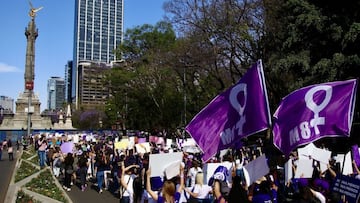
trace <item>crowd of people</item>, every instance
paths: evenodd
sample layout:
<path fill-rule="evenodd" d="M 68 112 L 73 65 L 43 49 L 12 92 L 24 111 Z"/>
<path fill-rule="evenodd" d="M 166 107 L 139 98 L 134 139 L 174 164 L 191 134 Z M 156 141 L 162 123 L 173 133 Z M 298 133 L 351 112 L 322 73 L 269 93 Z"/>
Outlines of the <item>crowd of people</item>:
<path fill-rule="evenodd" d="M 150 152 L 139 153 L 134 146 L 121 149 L 115 147 L 115 136 L 100 136 L 93 140 L 81 139 L 75 143 L 72 152 L 63 153 L 61 146 L 67 142 L 71 142 L 72 138 L 66 135 L 57 137 L 42 134 L 33 136 L 33 143 L 38 153 L 40 167 L 50 166 L 55 176 L 59 178 L 63 185 L 64 190 L 70 191 L 75 183 L 83 191 L 88 190 L 90 184 L 95 185 L 99 194 L 107 190 L 117 195 L 121 202 L 127 203 L 152 202 L 197 202 L 206 203 L 214 202 L 223 203 L 246 202 L 261 203 L 294 202 L 345 202 L 344 195 L 330 190 L 336 177 L 341 171 L 336 166 L 333 160 L 329 160 L 327 171 L 322 171 L 314 164 L 313 178 L 291 178 L 291 181 L 285 181 L 283 164 L 285 156 L 277 157 L 275 167 L 270 167 L 270 172 L 254 182 L 249 181 L 249 174 L 244 166 L 262 155 L 266 155 L 270 161 L 269 155 L 264 153 L 264 146 L 261 140 L 250 146 L 244 146 L 240 149 L 234 150 L 228 150 L 223 153 L 219 153 L 206 163 L 201 162 L 201 153 L 191 153 L 183 151 L 181 147 L 177 145 L 166 147 L 150 142 Z M 183 152 L 183 158 L 178 171 L 177 176 L 169 178 L 165 177 L 151 177 L 151 169 L 149 165 L 149 155 L 159 153 L 172 153 L 175 152 Z M 217 163 L 217 168 L 206 178 L 207 171 L 205 166 L 211 163 Z M 294 170 L 296 170 L 296 152 L 289 157 L 292 161 Z M 229 163 L 228 165 L 222 163 Z"/>

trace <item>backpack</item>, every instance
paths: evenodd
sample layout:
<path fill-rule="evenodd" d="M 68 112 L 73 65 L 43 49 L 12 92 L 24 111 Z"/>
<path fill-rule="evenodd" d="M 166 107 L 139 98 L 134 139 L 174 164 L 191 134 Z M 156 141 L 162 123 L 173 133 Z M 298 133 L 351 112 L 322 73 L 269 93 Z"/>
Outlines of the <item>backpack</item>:
<path fill-rule="evenodd" d="M 35 143 L 35 150 L 38 150 L 40 145 L 39 144 L 39 140 L 36 140 Z"/>

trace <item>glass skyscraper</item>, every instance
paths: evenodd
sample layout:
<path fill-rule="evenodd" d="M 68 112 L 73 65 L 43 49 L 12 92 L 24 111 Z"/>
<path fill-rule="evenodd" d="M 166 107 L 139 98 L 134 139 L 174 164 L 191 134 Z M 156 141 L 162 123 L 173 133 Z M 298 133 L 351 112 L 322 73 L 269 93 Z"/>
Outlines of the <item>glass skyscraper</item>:
<path fill-rule="evenodd" d="M 48 95 L 47 105 L 47 109 L 52 110 L 57 110 L 61 109 L 66 110 L 64 109 L 65 95 L 65 83 L 63 78 L 57 77 L 50 77 L 52 78 L 48 79 L 47 89 Z"/>
<path fill-rule="evenodd" d="M 72 79 L 72 89 L 71 93 L 72 99 L 72 103 L 75 103 L 78 107 L 78 99 L 81 92 L 79 89 L 81 81 L 78 81 L 78 68 L 80 63 L 85 62 L 90 62 L 105 63 L 109 64 L 117 60 L 114 51 L 121 42 L 123 37 L 123 0 L 75 0 L 75 20 L 73 60 Z"/>

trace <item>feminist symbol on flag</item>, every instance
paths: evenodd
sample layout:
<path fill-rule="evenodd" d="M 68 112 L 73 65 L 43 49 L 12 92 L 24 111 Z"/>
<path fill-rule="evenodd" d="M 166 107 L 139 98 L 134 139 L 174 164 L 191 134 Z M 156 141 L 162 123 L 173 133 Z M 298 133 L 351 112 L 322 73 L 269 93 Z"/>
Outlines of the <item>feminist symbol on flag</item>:
<path fill-rule="evenodd" d="M 245 106 L 246 108 L 247 94 L 247 84 L 245 83 L 240 83 L 232 88 L 229 95 L 229 100 L 232 107 L 239 113 L 240 119 L 235 125 L 226 129 L 222 132 L 221 131 L 220 135 L 223 145 L 230 144 L 234 140 L 235 136 L 244 134 L 243 133 L 243 127 L 246 122 L 246 118 L 244 114 Z M 243 104 L 242 106 L 238 100 L 238 96 L 242 91 L 243 93 Z M 238 130 L 237 132 L 236 134 L 236 130 Z"/>
<path fill-rule="evenodd" d="M 238 130 L 238 134 L 242 134 L 244 123 L 245 125 L 246 119 L 246 118 L 244 114 L 244 110 L 246 105 L 247 97 L 247 87 L 246 83 L 239 83 L 241 84 L 237 85 L 233 88 L 231 90 L 229 97 L 230 102 L 233 108 L 239 113 L 240 118 L 241 119 L 237 122 L 236 127 Z M 242 106 L 240 103 L 239 101 L 238 103 L 238 94 L 241 92 L 243 92 L 244 96 L 244 102 Z"/>
<path fill-rule="evenodd" d="M 328 104 L 329 103 L 332 96 L 332 87 L 328 85 L 322 85 L 311 88 L 307 93 L 306 92 L 305 99 L 307 108 L 309 108 L 314 114 L 314 118 L 310 120 L 310 126 L 314 128 L 316 136 L 320 134 L 319 128 L 318 130 L 318 125 L 324 125 L 325 123 L 325 117 L 319 117 L 319 112 L 321 112 Z M 325 91 L 325 97 L 322 102 L 318 105 L 317 104 L 314 100 L 314 94 L 319 91 L 323 91 L 321 90 Z"/>

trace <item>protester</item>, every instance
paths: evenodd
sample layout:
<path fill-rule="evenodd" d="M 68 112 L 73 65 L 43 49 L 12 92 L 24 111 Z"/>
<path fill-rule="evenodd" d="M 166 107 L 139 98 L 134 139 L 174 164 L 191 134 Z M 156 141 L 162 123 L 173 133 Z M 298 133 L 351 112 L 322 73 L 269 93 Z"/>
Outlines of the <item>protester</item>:
<path fill-rule="evenodd" d="M 182 163 L 180 166 L 180 185 L 179 185 L 177 190 L 176 191 L 176 186 L 174 182 L 170 180 L 165 180 L 160 194 L 157 193 L 152 190 L 150 181 L 151 169 L 149 168 L 146 173 L 147 177 L 146 189 L 152 198 L 153 199 L 159 203 L 168 203 L 179 202 L 184 185 L 184 167 Z"/>
<path fill-rule="evenodd" d="M 109 160 L 103 151 L 99 151 L 97 155 L 96 154 L 95 171 L 97 182 L 98 192 L 101 193 L 103 192 L 104 173 L 109 167 Z"/>
<path fill-rule="evenodd" d="M 86 178 L 88 167 L 88 160 L 87 153 L 83 152 L 78 156 L 78 169 L 80 180 L 81 191 L 85 191 L 85 190 L 87 186 L 86 182 Z"/>
<path fill-rule="evenodd" d="M 44 168 L 45 167 L 46 159 L 46 151 L 48 144 L 47 146 L 46 136 L 43 134 L 42 134 L 39 140 L 36 141 L 38 146 L 37 152 L 38 151 L 39 162 L 40 168 Z"/>
<path fill-rule="evenodd" d="M 135 168 L 139 168 L 140 166 L 136 165 L 131 165 L 125 168 L 123 164 L 121 169 L 122 173 L 120 179 L 121 185 L 125 190 L 123 194 L 122 195 L 120 202 L 123 203 L 139 203 L 143 201 L 144 197 L 144 191 L 143 189 L 141 176 L 132 173 L 131 171 Z"/>
<path fill-rule="evenodd" d="M 188 187 L 194 187 L 195 183 L 195 181 L 197 173 L 202 172 L 202 168 L 199 166 L 199 162 L 195 159 L 192 159 L 192 162 L 191 167 L 188 171 L 187 176 L 188 181 L 189 179 L 190 185 L 189 183 Z"/>
<path fill-rule="evenodd" d="M 1 141 L 0 146 L 0 161 L 2 161 L 2 157 L 3 145 Z"/>
<path fill-rule="evenodd" d="M 54 152 L 52 158 L 53 162 L 52 166 L 53 172 L 55 177 L 59 177 L 61 170 L 62 164 L 64 160 L 60 152 L 60 148 L 59 147 L 55 147 Z"/>
<path fill-rule="evenodd" d="M 9 139 L 7 143 L 8 154 L 9 160 L 9 161 L 13 161 L 14 159 L 13 152 L 13 148 L 12 141 Z"/>
<path fill-rule="evenodd" d="M 241 202 L 242 203 L 246 203 L 250 202 L 248 198 L 247 191 L 246 191 L 242 182 L 242 178 L 239 176 L 236 175 L 233 177 L 232 184 L 229 194 L 228 202 L 231 203 Z"/>
<path fill-rule="evenodd" d="M 204 184 L 204 176 L 202 172 L 199 172 L 196 174 L 195 183 L 191 190 L 185 187 L 184 189 L 190 196 L 187 202 L 191 202 L 206 203 L 211 201 L 209 194 L 212 193 L 212 188 L 206 184 Z"/>
<path fill-rule="evenodd" d="M 217 203 L 223 203 L 227 202 L 228 197 L 230 190 L 227 180 L 228 173 L 228 169 L 224 166 L 220 166 L 222 165 L 218 166 L 214 172 L 208 183 L 209 186 L 212 186 L 213 191 L 213 195 Z"/>
<path fill-rule="evenodd" d="M 72 153 L 67 153 L 65 158 L 64 161 L 64 167 L 65 171 L 64 180 L 64 184 L 63 186 L 65 190 L 70 191 L 71 191 L 71 183 L 72 175 L 74 172 L 73 164 L 74 162 L 74 158 Z"/>

